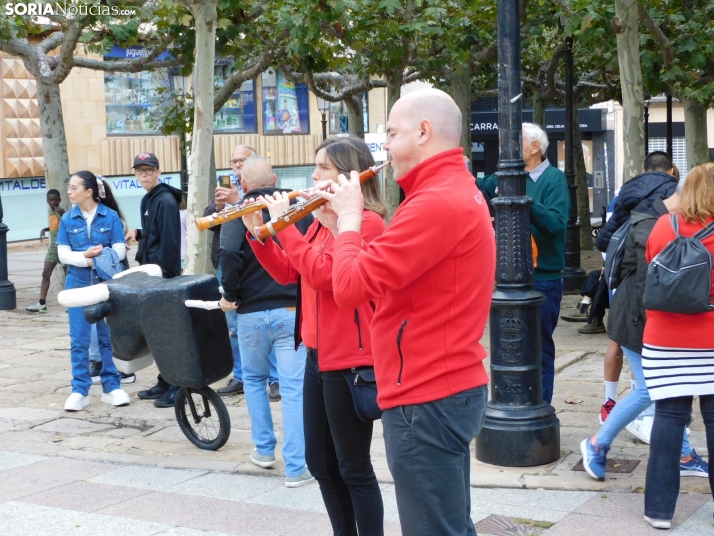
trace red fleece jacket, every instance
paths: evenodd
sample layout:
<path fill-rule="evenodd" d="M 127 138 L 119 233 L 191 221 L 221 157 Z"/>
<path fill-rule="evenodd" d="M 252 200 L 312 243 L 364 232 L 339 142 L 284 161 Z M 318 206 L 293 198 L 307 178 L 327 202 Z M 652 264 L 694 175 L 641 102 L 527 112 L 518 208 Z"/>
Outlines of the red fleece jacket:
<path fill-rule="evenodd" d="M 332 269 L 335 240 L 331 233 L 319 252 L 311 246 L 321 226 L 316 219 L 304 236 L 293 226 L 287 227 L 276 236 L 282 244 L 283 250 L 273 240 L 269 240 L 263 245 L 253 239 L 248 242 L 262 266 L 280 284 L 296 283 L 301 276 L 317 293 L 317 335 L 318 365 L 321 371 L 332 371 L 373 365 L 370 327 L 374 314 L 372 306 L 365 300 L 347 308 L 339 307 L 335 302 L 332 291 Z M 370 211 L 364 211 L 362 233 L 359 240 L 368 243 L 384 231 L 385 224 L 381 217 Z"/>
<path fill-rule="evenodd" d="M 421 163 L 397 181 L 406 193 L 406 198 L 395 213 L 388 230 L 363 248 L 361 236 L 353 231 L 339 234 L 334 252 L 333 275 L 333 293 L 338 306 L 352 307 L 369 300 L 376 300 L 376 311 L 372 324 L 372 342 L 379 395 L 378 402 L 382 409 L 437 400 L 488 383 L 488 377 L 482 362 L 487 353 L 480 343 L 489 313 L 495 273 L 495 240 L 486 202 L 463 162 L 461 148 L 441 153 Z"/>

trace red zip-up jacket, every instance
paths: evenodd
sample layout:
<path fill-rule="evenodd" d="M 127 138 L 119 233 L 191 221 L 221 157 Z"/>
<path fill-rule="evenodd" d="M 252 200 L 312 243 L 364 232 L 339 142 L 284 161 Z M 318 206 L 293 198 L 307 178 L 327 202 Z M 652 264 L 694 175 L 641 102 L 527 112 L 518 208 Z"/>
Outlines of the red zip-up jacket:
<path fill-rule="evenodd" d="M 361 366 L 373 366 L 370 326 L 374 315 L 372 306 L 367 299 L 343 309 L 336 304 L 332 292 L 332 269 L 335 240 L 331 232 L 320 253 L 311 246 L 322 226 L 316 219 L 304 236 L 293 226 L 287 227 L 278 234 L 283 250 L 272 239 L 261 245 L 256 239 L 248 241 L 259 262 L 279 284 L 296 283 L 300 277 L 316 291 L 317 301 L 317 324 L 318 366 L 321 371 L 341 370 Z M 386 227 L 384 222 L 376 213 L 364 210 L 361 236 L 357 234 L 360 244 L 369 242 L 384 232 Z M 298 322 L 302 323 L 302 318 L 298 318 Z"/>
<path fill-rule="evenodd" d="M 419 164 L 397 181 L 406 193 L 406 198 L 395 213 L 388 230 L 364 247 L 359 233 L 347 232 L 338 234 L 333 266 L 334 297 L 338 305 L 349 307 L 375 299 L 376 311 L 372 324 L 372 346 L 374 350 L 379 406 L 383 409 L 438 400 L 488 383 L 488 376 L 482 362 L 487 353 L 480 343 L 489 313 L 494 282 L 495 264 L 495 241 L 486 201 L 463 163 L 462 148 L 441 153 Z"/>

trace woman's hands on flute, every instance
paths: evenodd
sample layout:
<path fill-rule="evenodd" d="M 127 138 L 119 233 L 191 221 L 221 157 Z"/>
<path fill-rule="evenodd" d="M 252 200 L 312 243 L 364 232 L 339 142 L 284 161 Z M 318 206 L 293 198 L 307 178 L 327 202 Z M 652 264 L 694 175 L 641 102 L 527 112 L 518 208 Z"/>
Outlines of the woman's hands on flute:
<path fill-rule="evenodd" d="M 286 192 L 274 192 L 272 196 L 262 196 L 261 198 L 266 205 L 269 211 L 271 219 L 278 217 L 290 208 L 290 200 Z"/>
<path fill-rule="evenodd" d="M 328 207 L 337 215 L 337 223 L 336 221 L 337 232 L 353 231 L 360 232 L 362 221 L 364 204 L 358 172 L 352 171 L 349 179 L 342 174 L 338 176 L 338 184 L 330 181 L 325 181 L 318 183 L 313 186 L 318 196 L 328 200 Z M 327 187 L 331 187 L 332 192 L 327 191 Z"/>

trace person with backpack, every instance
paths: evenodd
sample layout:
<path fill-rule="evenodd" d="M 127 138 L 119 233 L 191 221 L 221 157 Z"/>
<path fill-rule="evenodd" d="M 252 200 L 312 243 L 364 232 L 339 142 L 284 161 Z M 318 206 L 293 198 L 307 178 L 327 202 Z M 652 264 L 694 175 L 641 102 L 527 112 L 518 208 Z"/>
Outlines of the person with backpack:
<path fill-rule="evenodd" d="M 582 441 L 581 450 L 585 471 L 594 478 L 604 480 L 607 453 L 616 436 L 625 428 L 642 439 L 636 429 L 632 429 L 634 419 L 652 403 L 645 382 L 642 352 L 646 316 L 643 304 L 644 288 L 648 265 L 645 255 L 647 240 L 660 215 L 665 215 L 676 209 L 679 195 L 675 194 L 667 202 L 657 197 L 652 206 L 657 215 L 634 212 L 627 224 L 629 231 L 625 234 L 618 254 L 622 253 L 620 263 L 613 263 L 614 252 L 608 249 L 608 262 L 606 272 L 610 282 L 618 290 L 613 295 L 608 323 L 608 331 L 610 338 L 621 346 L 636 381 L 636 387 L 614 407 L 596 435 Z M 680 449 L 680 476 L 695 476 L 708 477 L 708 464 L 698 456 L 689 444 L 686 433 L 683 428 L 677 438 Z M 648 428 L 652 421 L 647 421 Z"/>
<path fill-rule="evenodd" d="M 714 311 L 695 312 L 694 303 L 702 300 L 711 305 L 712 286 L 711 281 L 711 256 L 714 252 L 714 233 L 698 240 L 690 238 L 706 227 L 714 225 L 714 164 L 708 163 L 696 167 L 691 170 L 683 187 L 676 222 L 678 229 L 674 230 L 669 216 L 662 217 L 657 221 L 647 242 L 646 259 L 651 263 L 659 256 L 661 262 L 665 249 L 691 250 L 703 246 L 709 254 L 707 267 L 709 288 L 702 292 L 704 296 L 682 297 L 675 302 L 690 305 L 690 314 L 653 309 L 648 305 L 646 310 L 647 322 L 644 328 L 642 358 L 645 380 L 651 397 L 655 402 L 655 416 L 650 445 L 650 457 L 647 469 L 645 500 L 645 519 L 655 528 L 670 529 L 679 491 L 679 481 L 676 461 L 679 441 L 691 412 L 694 395 L 699 397 L 701 412 L 706 428 L 708 453 L 714 452 Z M 645 282 L 645 304 L 656 301 L 657 296 L 649 296 L 653 282 L 649 273 Z M 684 269 L 678 279 L 689 278 L 694 281 L 692 269 Z M 679 281 L 660 278 L 659 285 L 678 285 Z M 714 475 L 709 473 L 710 486 L 714 490 Z M 667 287 L 657 292 L 667 293 Z"/>

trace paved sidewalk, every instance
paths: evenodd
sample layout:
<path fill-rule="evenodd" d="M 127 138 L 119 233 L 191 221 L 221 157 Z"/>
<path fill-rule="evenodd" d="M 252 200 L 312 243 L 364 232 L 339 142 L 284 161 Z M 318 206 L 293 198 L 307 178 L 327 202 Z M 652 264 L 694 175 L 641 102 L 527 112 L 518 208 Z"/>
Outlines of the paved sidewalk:
<path fill-rule="evenodd" d="M 18 310 L 0 312 L 0 450 L 51 457 L 65 464 L 69 458 L 79 462 L 109 462 L 158 468 L 237 473 L 244 476 L 282 475 L 283 468 L 279 450 L 275 453 L 279 462 L 272 470 L 261 469 L 250 463 L 250 423 L 243 395 L 226 398 L 232 426 L 230 440 L 219 452 L 206 452 L 193 447 L 182 434 L 171 409 L 157 409 L 149 402 L 139 400 L 135 393 L 154 384 L 157 371 L 155 367 L 139 371 L 136 383 L 123 386 L 133 400 L 129 407 L 115 408 L 99 401 L 101 388 L 95 385 L 90 392 L 91 403 L 84 411 L 72 414 L 62 411 L 71 379 L 67 314 L 52 295 L 48 299 L 49 314 L 43 315 L 26 314 L 24 307 L 37 301 L 44 251 L 23 249 L 9 253 L 10 279 L 18 290 Z M 561 321 L 555 333 L 557 353 L 554 405 L 561 423 L 561 459 L 546 466 L 526 468 L 501 468 L 472 461 L 472 486 L 477 487 L 595 491 L 613 498 L 612 491 L 637 492 L 630 500 L 634 511 L 641 517 L 642 508 L 633 506 L 642 500 L 648 448 L 624 430 L 613 445 L 611 456 L 642 460 L 632 474 L 612 475 L 604 482 L 596 482 L 583 472 L 571 471 L 580 458 L 579 442 L 597 430 L 597 416 L 602 400 L 602 360 L 609 340 L 606 335 L 580 335 L 575 331 L 581 324 L 569 324 Z M 378 480 L 388 485 L 393 483 L 386 462 L 381 426 L 376 422 L 372 453 Z M 703 423 L 696 407 L 690 440 L 698 452 L 707 458 Z M 708 480 L 699 478 L 682 478 L 682 492 L 710 494 Z M 582 255 L 585 269 L 600 267 L 599 253 Z M 280 442 L 280 403 L 271 404 Z M 625 368 L 619 390 L 624 395 L 629 388 L 629 371 Z M 575 306 L 578 297 L 565 296 L 562 311 Z M 708 495 L 698 496 L 703 504 Z M 483 342 L 488 346 L 488 333 Z"/>
<path fill-rule="evenodd" d="M 82 461 L 0 451 L 0 533 L 13 536 L 98 535 L 220 536 L 226 534 L 249 536 L 281 535 L 312 536 L 332 534 L 331 527 L 316 483 L 295 489 L 287 489 L 280 478 L 188 470 L 180 470 Z M 546 536 L 573 536 L 599 534 L 638 536 L 661 534 L 642 520 L 643 494 L 472 488 L 472 517 L 475 523 L 494 521 L 491 515 L 514 519 L 530 530 L 510 534 L 542 534 Z M 700 536 L 712 533 L 713 503 L 705 495 L 691 494 L 680 497 L 671 536 Z M 385 483 L 381 486 L 385 510 L 385 536 L 401 535 L 393 486 Z M 480 526 L 479 535 L 496 534 Z M 602 527 L 601 531 L 593 532 L 593 527 Z"/>

